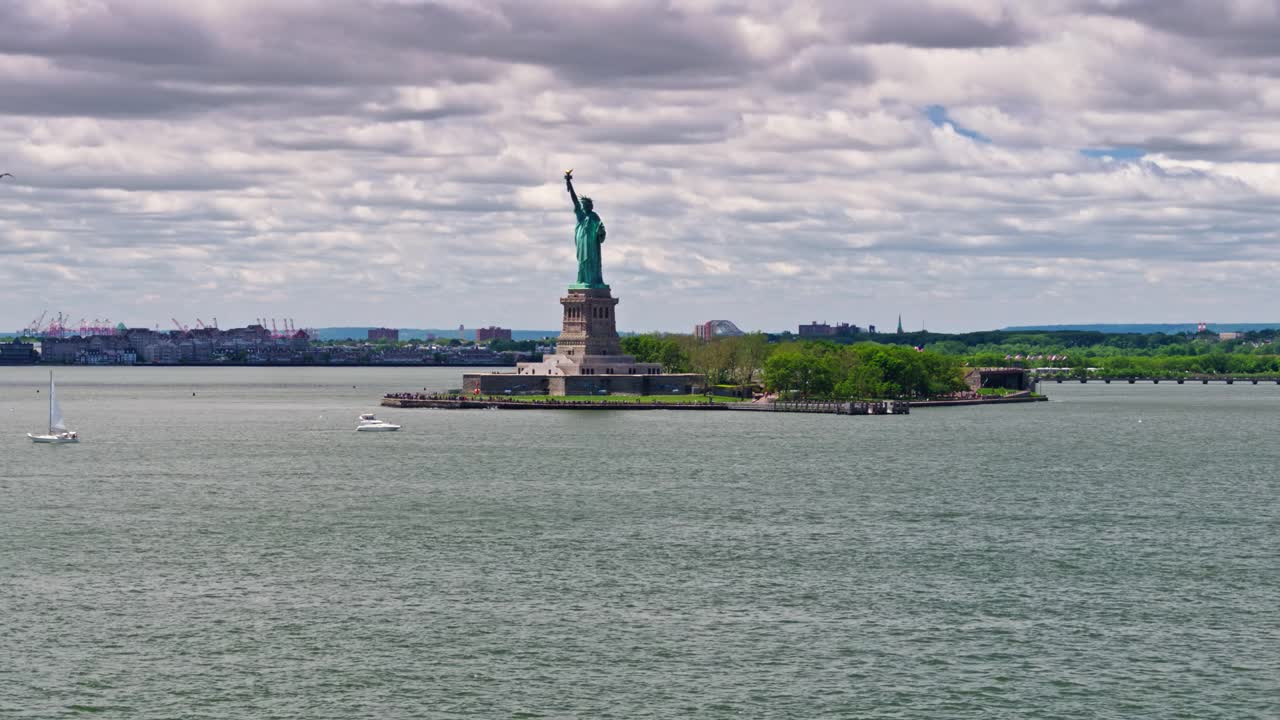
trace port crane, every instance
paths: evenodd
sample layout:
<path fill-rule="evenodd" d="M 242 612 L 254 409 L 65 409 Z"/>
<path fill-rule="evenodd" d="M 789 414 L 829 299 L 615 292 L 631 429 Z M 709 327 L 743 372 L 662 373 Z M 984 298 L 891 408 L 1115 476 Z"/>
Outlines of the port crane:
<path fill-rule="evenodd" d="M 85 318 L 81 318 L 79 325 L 79 334 L 83 337 L 106 335 L 114 335 L 116 331 L 114 327 L 110 324 L 110 318 L 100 319 L 95 317 L 91 323 L 87 323 Z"/>
<path fill-rule="evenodd" d="M 49 325 L 45 328 L 44 336 L 56 338 L 62 337 L 66 334 L 67 330 L 66 324 L 70 318 L 60 311 L 55 318 L 50 321 Z"/>
<path fill-rule="evenodd" d="M 44 320 L 48 312 L 47 309 L 42 312 L 40 316 L 31 322 L 26 329 L 26 333 L 33 336 L 39 333 L 43 327 Z"/>
<path fill-rule="evenodd" d="M 280 318 L 282 319 L 270 318 L 270 336 L 275 339 L 291 339 L 297 332 L 296 326 L 292 318 Z M 267 326 L 267 319 L 263 318 L 260 322 L 265 329 Z"/>
<path fill-rule="evenodd" d="M 281 318 L 283 319 L 261 317 L 255 319 L 255 325 L 268 331 L 269 336 L 274 339 L 287 339 L 292 337 L 297 331 L 296 327 L 292 318 Z M 213 328 L 217 327 L 216 317 L 214 320 Z"/>

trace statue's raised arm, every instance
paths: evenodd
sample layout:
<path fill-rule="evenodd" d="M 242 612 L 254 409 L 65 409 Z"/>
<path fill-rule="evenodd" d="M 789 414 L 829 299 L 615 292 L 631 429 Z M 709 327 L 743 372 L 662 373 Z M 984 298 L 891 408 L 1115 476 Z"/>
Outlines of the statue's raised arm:
<path fill-rule="evenodd" d="M 567 188 L 573 202 L 575 213 L 580 215 L 582 211 L 581 204 L 572 184 L 572 174 L 573 170 L 570 169 L 565 172 L 564 176 Z"/>

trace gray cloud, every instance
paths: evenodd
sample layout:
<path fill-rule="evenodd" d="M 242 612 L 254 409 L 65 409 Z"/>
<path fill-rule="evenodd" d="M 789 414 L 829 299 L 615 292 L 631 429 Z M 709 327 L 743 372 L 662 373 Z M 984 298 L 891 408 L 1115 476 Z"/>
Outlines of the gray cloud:
<path fill-rule="evenodd" d="M 776 88 L 788 92 L 802 93 L 815 91 L 822 87 L 832 85 L 853 86 L 868 85 L 875 77 L 875 67 L 856 49 L 849 47 L 816 46 L 802 49 L 770 71 Z"/>
<path fill-rule="evenodd" d="M 0 79 L 0 112 L 17 115 L 116 117 L 172 115 L 206 112 L 240 104 L 269 104 L 276 100 L 269 92 L 234 90 L 222 92 L 208 89 L 192 89 L 152 86 L 112 76 L 59 74 L 52 77 L 34 78 Z"/>
<path fill-rule="evenodd" d="M 110 59 L 139 65 L 172 64 L 195 65 L 212 60 L 217 53 L 216 30 L 201 24 L 193 17 L 174 13 L 175 4 L 167 6 L 124 3 L 89 4 L 73 9 L 67 6 L 61 14 L 48 4 L 16 2 L 0 6 L 0 51 L 11 54 L 25 54 L 53 58 L 77 58 Z"/>
<path fill-rule="evenodd" d="M 208 82 L 323 84 L 338 82 L 404 82 L 440 76 L 431 67 L 450 57 L 449 75 L 457 77 L 459 61 L 471 58 L 483 63 L 519 63 L 549 67 L 579 82 L 606 82 L 613 79 L 684 74 L 739 75 L 750 58 L 732 31 L 732 18 L 682 12 L 669 3 L 651 0 L 590 8 L 515 2 L 496 3 L 486 8 L 466 8 L 434 2 L 396 3 L 360 0 L 344 3 L 300 2 L 269 5 L 229 2 L 228 8 L 240 10 L 231 21 L 205 22 L 193 7 L 159 2 L 107 3 L 61 18 L 31 3 L 0 10 L 0 52 L 42 56 L 69 63 L 86 60 L 134 65 L 142 75 L 196 77 Z"/>
<path fill-rule="evenodd" d="M 695 3 L 357 2 L 210 0 L 63 4 L 21 0 L 0 5 L 0 142 L 5 147 L 0 205 L 0 327 L 21 325 L 58 297 L 51 310 L 151 324 L 170 318 L 218 315 L 225 325 L 271 312 L 311 324 L 556 326 L 556 297 L 572 272 L 572 216 L 559 174 L 575 166 L 581 192 L 595 197 L 607 225 L 606 274 L 621 296 L 624 327 L 678 329 L 711 316 L 728 316 L 746 327 L 781 328 L 812 317 L 890 325 L 899 310 L 936 328 L 1113 319 L 1118 299 L 1170 321 L 1195 312 L 1205 297 L 1248 320 L 1280 264 L 1275 218 L 1280 143 L 1272 120 L 1280 104 L 1280 61 L 1265 47 L 1271 21 L 1236 3 L 1215 16 L 1190 3 L 1049 1 L 1034 8 L 998 0 L 797 4 L 776 0 Z M 1081 148 L 1138 147 L 1142 159 L 1094 160 Z M 944 105 L 951 124 L 933 125 L 924 114 L 927 106 Z M 1212 296 L 1230 276 L 1231 296 Z"/>
<path fill-rule="evenodd" d="M 510 60 L 554 67 L 577 80 L 604 81 L 614 78 L 684 74 L 737 75 L 751 60 L 742 42 L 735 39 L 730 18 L 691 14 L 677 10 L 673 4 L 656 0 L 646 0 L 582 11 L 571 9 L 553 13 L 533 3 L 514 2 L 506 5 L 505 19 L 512 30 L 498 55 Z M 492 35 L 473 35 L 458 50 L 488 56 L 494 51 L 487 46 Z"/>
<path fill-rule="evenodd" d="M 859 42 L 897 44 L 920 48 L 955 49 L 967 49 L 1023 45 L 1035 39 L 1037 33 L 1017 20 L 1008 9 L 1002 9 L 993 17 L 985 17 L 965 7 L 934 6 L 929 3 L 883 3 L 871 6 L 870 12 L 866 7 L 852 6 L 843 11 L 853 17 L 848 38 Z"/>
<path fill-rule="evenodd" d="M 1193 0 L 1097 0 L 1081 4 L 1083 10 L 1108 16 L 1128 19 L 1177 36 L 1184 42 L 1211 49 L 1215 52 L 1235 56 L 1280 57 L 1280 44 L 1275 40 L 1280 34 L 1280 13 L 1274 2 L 1247 2 L 1238 0 L 1210 3 Z"/>

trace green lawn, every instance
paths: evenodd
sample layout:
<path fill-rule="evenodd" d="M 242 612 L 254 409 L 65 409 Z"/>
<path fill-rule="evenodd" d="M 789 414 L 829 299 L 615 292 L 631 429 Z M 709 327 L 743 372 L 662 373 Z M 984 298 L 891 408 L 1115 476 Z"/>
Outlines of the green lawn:
<path fill-rule="evenodd" d="M 708 398 L 703 395 L 696 395 L 672 394 L 670 395 L 636 396 L 620 395 L 584 396 L 512 395 L 499 395 L 477 396 L 484 399 L 519 402 L 544 401 L 549 400 L 581 402 L 650 403 L 708 403 Z M 732 402 L 741 402 L 741 400 L 733 398 L 713 396 L 710 400 L 717 403 Z"/>

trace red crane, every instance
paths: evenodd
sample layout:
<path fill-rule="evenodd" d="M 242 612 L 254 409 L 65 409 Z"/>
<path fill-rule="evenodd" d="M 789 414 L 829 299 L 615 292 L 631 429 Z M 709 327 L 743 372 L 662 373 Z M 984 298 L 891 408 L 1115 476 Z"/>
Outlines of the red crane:
<path fill-rule="evenodd" d="M 66 322 L 70 319 L 61 312 L 59 312 L 56 318 L 51 319 L 48 325 L 44 329 L 42 336 L 53 338 L 63 337 L 67 331 Z"/>

